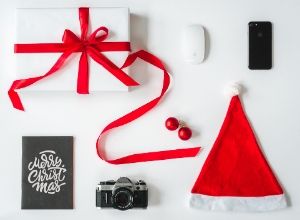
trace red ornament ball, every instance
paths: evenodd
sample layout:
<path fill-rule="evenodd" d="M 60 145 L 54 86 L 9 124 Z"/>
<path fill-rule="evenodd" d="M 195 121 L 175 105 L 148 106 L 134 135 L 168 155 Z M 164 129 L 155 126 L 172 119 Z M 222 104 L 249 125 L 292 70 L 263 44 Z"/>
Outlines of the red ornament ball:
<path fill-rule="evenodd" d="M 192 134 L 192 132 L 190 128 L 186 127 L 181 127 L 178 132 L 178 134 L 179 138 L 183 140 L 187 140 L 191 138 Z"/>
<path fill-rule="evenodd" d="M 167 129 L 172 131 L 177 129 L 179 126 L 179 122 L 176 118 L 172 117 L 170 117 L 165 121 L 165 125 Z"/>

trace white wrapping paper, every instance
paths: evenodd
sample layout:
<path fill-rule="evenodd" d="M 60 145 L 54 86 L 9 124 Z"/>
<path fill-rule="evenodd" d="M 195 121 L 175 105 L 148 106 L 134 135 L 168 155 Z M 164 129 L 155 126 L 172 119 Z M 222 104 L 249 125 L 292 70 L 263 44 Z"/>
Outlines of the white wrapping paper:
<path fill-rule="evenodd" d="M 69 29 L 80 37 L 80 25 L 78 8 L 66 8 L 56 9 L 17 9 L 16 37 L 16 43 L 60 43 L 65 29 Z M 128 8 L 89 8 L 89 34 L 101 26 L 106 26 L 109 30 L 109 37 L 104 41 L 130 41 L 129 22 L 129 12 Z M 76 91 L 78 68 L 80 53 L 73 53 L 61 69 L 57 71 L 54 75 L 40 81 L 22 90 L 29 91 Z M 61 53 L 16 53 L 16 78 L 26 78 L 45 74 L 57 60 Z M 89 91 L 128 91 L 128 88 L 124 85 L 108 71 L 90 58 L 89 59 Z M 118 66 L 122 65 L 129 52 L 119 51 L 115 52 L 104 52 L 102 53 Z"/>

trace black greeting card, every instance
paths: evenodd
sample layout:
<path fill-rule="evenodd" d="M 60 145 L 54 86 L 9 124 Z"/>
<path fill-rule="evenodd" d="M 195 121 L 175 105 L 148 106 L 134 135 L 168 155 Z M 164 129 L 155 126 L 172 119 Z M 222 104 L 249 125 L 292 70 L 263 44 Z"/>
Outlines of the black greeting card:
<path fill-rule="evenodd" d="M 21 205 L 22 209 L 73 209 L 73 137 L 69 136 L 26 136 L 22 138 L 22 200 Z"/>

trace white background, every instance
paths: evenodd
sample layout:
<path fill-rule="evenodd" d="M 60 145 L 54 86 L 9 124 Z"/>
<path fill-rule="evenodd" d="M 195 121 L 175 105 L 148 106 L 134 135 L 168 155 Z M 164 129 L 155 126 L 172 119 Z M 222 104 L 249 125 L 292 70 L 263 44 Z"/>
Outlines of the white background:
<path fill-rule="evenodd" d="M 300 104 L 299 100 L 300 88 L 297 84 L 300 80 L 299 66 L 300 34 L 299 28 L 300 12 L 300 2 L 295 0 L 249 0 L 245 1 L 239 0 L 218 1 L 214 0 L 191 0 L 187 1 L 169 0 L 110 1 L 106 0 L 68 0 L 47 0 L 1 1 L 0 6 L 0 173 L 0 219 L 81 219 L 85 217 L 89 219 L 196 219 L 299 219 L 300 213 L 299 161 L 300 151 Z M 27 112 L 21 112 L 13 109 L 7 95 L 7 91 L 14 77 L 14 59 L 13 48 L 15 28 L 14 12 L 16 7 L 77 7 L 80 6 L 122 6 L 129 7 L 131 11 L 131 34 L 133 49 L 145 48 L 157 54 L 167 65 L 174 78 L 174 86 L 168 95 L 155 110 L 129 125 L 113 132 L 108 137 L 106 149 L 110 158 L 114 158 L 131 153 L 200 145 L 204 147 L 197 158 L 116 166 L 107 164 L 98 158 L 95 151 L 95 141 L 100 131 L 107 123 L 140 105 L 158 94 L 161 81 L 161 73 L 140 63 L 134 69 L 133 77 L 143 84 L 129 93 L 101 93 L 82 96 L 72 93 L 54 93 L 24 94 L 22 96 Z M 227 82 L 240 80 L 247 90 L 243 97 L 244 106 L 270 164 L 275 171 L 287 194 L 291 205 L 288 209 L 269 213 L 216 213 L 191 209 L 188 206 L 189 193 L 204 161 L 217 135 L 227 109 L 228 101 L 221 93 Z M 21 139 L 22 135 L 71 135 L 75 136 L 74 155 L 74 210 L 60 211 L 21 210 Z M 148 182 L 150 193 L 148 210 L 132 210 L 124 212 L 113 210 L 99 210 L 95 208 L 95 186 L 101 180 L 114 179 L 120 176 L 127 176 L 134 179 L 143 179 Z M 268 20 L 273 23 L 274 39 L 274 65 L 271 71 L 250 71 L 247 67 L 247 23 L 252 20 Z M 205 62 L 199 65 L 191 65 L 184 62 L 180 48 L 180 36 L 183 26 L 193 23 L 200 24 L 206 27 L 208 38 L 207 46 L 209 50 Z M 196 134 L 189 142 L 183 142 L 178 139 L 175 132 L 169 132 L 164 127 L 164 120 L 169 116 L 175 116 L 186 121 Z"/>

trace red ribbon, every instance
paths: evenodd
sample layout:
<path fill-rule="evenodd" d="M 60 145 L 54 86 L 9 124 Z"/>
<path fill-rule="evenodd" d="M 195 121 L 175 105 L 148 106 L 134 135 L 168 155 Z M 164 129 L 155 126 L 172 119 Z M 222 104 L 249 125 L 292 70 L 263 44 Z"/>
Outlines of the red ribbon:
<path fill-rule="evenodd" d="M 43 53 L 47 52 L 52 53 L 57 53 L 61 52 L 62 54 L 46 74 L 41 76 L 24 79 L 20 79 L 13 82 L 8 92 L 10 98 L 14 107 L 20 110 L 25 110 L 19 96 L 15 90 L 24 88 L 29 86 L 44 78 L 45 78 L 53 74 L 62 67 L 65 62 L 70 55 L 75 52 L 81 52 L 81 55 L 79 63 L 77 83 L 77 92 L 80 94 L 89 94 L 89 73 L 87 56 L 89 55 L 92 59 L 101 65 L 111 73 L 124 84 L 127 86 L 137 86 L 139 84 L 125 73 L 101 53 L 104 51 L 130 51 L 130 42 L 103 42 L 108 36 L 108 29 L 105 27 L 98 27 L 88 38 L 87 36 L 89 24 L 89 8 L 79 8 L 79 16 L 81 32 L 81 38 L 77 37 L 73 32 L 67 29 L 64 32 L 62 39 L 63 43 L 15 44 L 15 53 Z"/>
<path fill-rule="evenodd" d="M 199 153 L 200 147 L 187 148 L 181 149 L 170 150 L 154 152 L 150 152 L 130 155 L 116 159 L 112 160 L 108 160 L 105 155 L 101 147 L 101 140 L 103 139 L 104 133 L 108 132 L 108 131 L 117 127 L 122 126 L 140 117 L 153 108 L 157 105 L 167 91 L 169 87 L 170 83 L 170 76 L 160 59 L 146 51 L 141 50 L 136 52 L 129 55 L 121 68 L 125 68 L 133 64 L 137 58 L 139 58 L 150 64 L 151 64 L 163 71 L 163 85 L 159 96 L 147 103 L 129 113 L 114 121 L 107 125 L 102 131 L 99 136 L 97 140 L 96 146 L 97 152 L 99 157 L 109 163 L 114 164 L 123 164 L 141 162 L 160 160 L 172 159 L 179 158 L 194 157 Z"/>
<path fill-rule="evenodd" d="M 149 53 L 143 50 L 130 54 L 121 68 L 118 67 L 102 54 L 103 51 L 130 51 L 130 42 L 103 42 L 108 36 L 108 29 L 105 27 L 100 27 L 93 32 L 88 38 L 89 8 L 79 8 L 79 15 L 81 31 L 81 36 L 79 39 L 71 30 L 65 30 L 62 41 L 64 43 L 51 43 L 15 44 L 15 53 L 56 53 L 61 52 L 62 54 L 46 74 L 37 77 L 15 80 L 12 84 L 8 92 L 10 98 L 14 107 L 20 110 L 25 110 L 19 96 L 15 90 L 21 89 L 29 86 L 44 78 L 53 74 L 62 67 L 65 62 L 70 55 L 75 52 L 81 52 L 78 71 L 77 88 L 77 92 L 81 94 L 89 94 L 89 75 L 87 55 L 101 65 L 127 86 L 134 86 L 139 85 L 136 81 L 127 75 L 122 69 L 127 67 L 133 64 L 138 57 L 148 63 L 153 65 L 162 70 L 164 75 L 163 82 L 163 86 L 160 95 L 151 101 L 147 103 L 107 125 L 98 137 L 96 145 L 98 156 L 105 161 L 112 164 L 120 164 L 141 162 L 189 157 L 194 157 L 198 154 L 200 147 L 161 151 L 135 154 L 112 160 L 108 160 L 101 148 L 103 135 L 110 130 L 128 123 L 140 117 L 157 105 L 167 91 L 170 84 L 170 77 L 160 59 Z M 100 31 L 104 32 L 99 36 Z"/>

